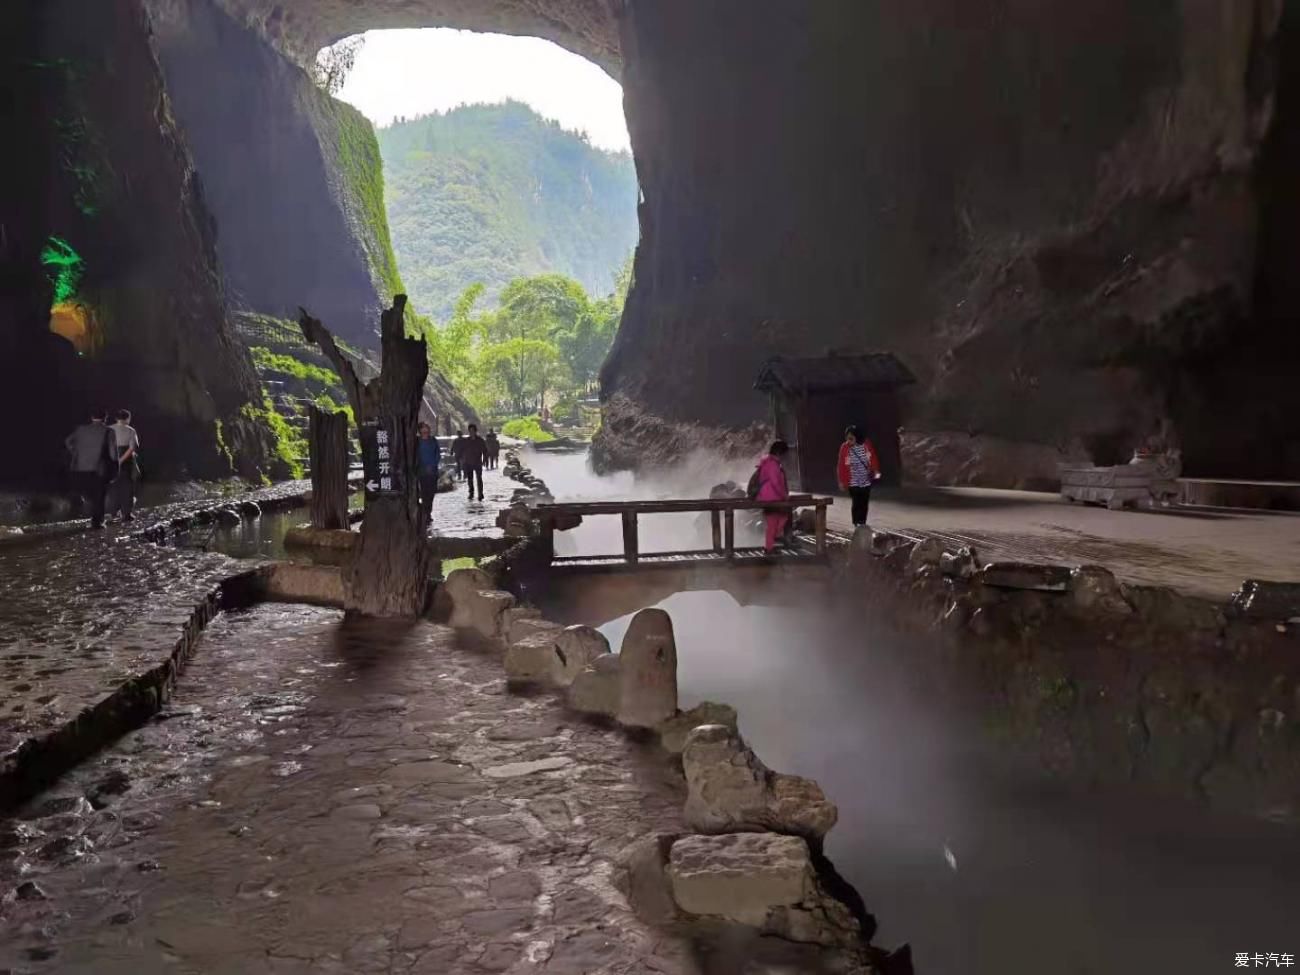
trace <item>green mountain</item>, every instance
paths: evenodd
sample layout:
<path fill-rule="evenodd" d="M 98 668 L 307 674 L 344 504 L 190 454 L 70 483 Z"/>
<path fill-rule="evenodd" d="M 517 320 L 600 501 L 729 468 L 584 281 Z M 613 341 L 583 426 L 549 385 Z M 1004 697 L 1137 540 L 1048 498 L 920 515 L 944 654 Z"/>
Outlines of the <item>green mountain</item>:
<path fill-rule="evenodd" d="M 471 283 L 484 283 L 489 306 L 506 283 L 517 277 L 553 272 L 576 278 L 591 294 L 605 295 L 637 240 L 637 183 L 630 153 L 611 153 L 594 147 L 583 137 L 546 120 L 519 102 L 479 105 L 398 122 L 377 132 L 384 164 L 389 227 L 402 278 L 417 309 L 443 322 L 450 316 L 456 296 Z"/>

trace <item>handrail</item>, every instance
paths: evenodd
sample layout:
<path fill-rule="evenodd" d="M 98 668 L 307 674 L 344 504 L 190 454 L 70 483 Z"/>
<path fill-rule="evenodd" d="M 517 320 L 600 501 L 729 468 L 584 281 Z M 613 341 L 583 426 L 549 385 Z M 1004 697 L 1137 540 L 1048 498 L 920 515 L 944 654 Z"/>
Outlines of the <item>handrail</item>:
<path fill-rule="evenodd" d="M 619 515 L 622 519 L 624 551 L 623 556 L 627 563 L 635 565 L 639 560 L 638 514 L 707 512 L 711 514 L 712 549 L 730 561 L 735 557 L 735 512 L 748 510 L 777 511 L 808 507 L 815 507 L 815 537 L 817 555 L 824 556 L 827 550 L 827 507 L 834 504 L 834 498 L 800 493 L 781 500 L 760 500 L 748 498 L 708 499 L 670 499 L 643 501 L 560 502 L 530 505 L 530 513 L 540 521 L 543 539 L 553 559 L 555 523 L 557 519 L 567 516 Z M 681 553 L 666 552 L 661 554 L 669 555 Z"/>

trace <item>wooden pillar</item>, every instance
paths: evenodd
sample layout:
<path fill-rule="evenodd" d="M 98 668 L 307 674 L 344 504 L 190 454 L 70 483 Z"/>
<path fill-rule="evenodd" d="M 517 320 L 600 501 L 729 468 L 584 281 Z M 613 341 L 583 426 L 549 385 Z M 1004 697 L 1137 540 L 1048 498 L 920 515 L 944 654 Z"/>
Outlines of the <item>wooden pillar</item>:
<path fill-rule="evenodd" d="M 816 551 L 819 556 L 825 556 L 827 549 L 827 506 L 823 503 L 817 505 L 815 509 L 815 531 Z"/>
<path fill-rule="evenodd" d="M 729 559 L 734 558 L 735 540 L 735 509 L 727 508 L 724 513 L 725 536 L 724 543 L 724 554 Z"/>
<path fill-rule="evenodd" d="M 351 361 L 339 350 L 333 336 L 323 324 L 301 309 L 299 323 L 305 337 L 320 347 L 342 379 L 358 424 L 379 423 L 386 434 L 392 490 L 368 492 L 360 539 L 343 570 L 344 610 L 375 616 L 418 617 L 426 603 L 431 559 L 418 502 L 417 426 L 428 368 L 425 339 L 410 339 L 405 336 L 405 295 L 398 295 L 381 317 L 381 374 L 363 385 Z"/>
<path fill-rule="evenodd" d="M 630 564 L 637 564 L 639 557 L 639 548 L 637 514 L 633 511 L 624 511 L 622 515 L 622 525 L 625 560 Z"/>
<path fill-rule="evenodd" d="M 554 548 L 555 520 L 549 515 L 543 512 L 540 516 L 541 544 L 548 561 L 553 561 L 555 552 Z"/>
<path fill-rule="evenodd" d="M 347 414 L 341 411 L 326 413 L 313 406 L 309 406 L 309 457 L 312 494 L 310 523 L 315 529 L 348 529 L 348 461 Z"/>
<path fill-rule="evenodd" d="M 715 509 L 710 512 L 711 518 L 712 542 L 712 547 L 715 552 L 720 552 L 722 549 L 721 524 L 721 512 Z"/>

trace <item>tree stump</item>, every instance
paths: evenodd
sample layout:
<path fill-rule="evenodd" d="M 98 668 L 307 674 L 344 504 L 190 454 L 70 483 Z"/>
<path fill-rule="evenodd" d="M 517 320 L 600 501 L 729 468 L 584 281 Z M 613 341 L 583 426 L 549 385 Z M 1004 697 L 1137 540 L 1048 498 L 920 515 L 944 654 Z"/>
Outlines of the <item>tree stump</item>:
<path fill-rule="evenodd" d="M 351 361 L 341 353 L 328 329 L 302 309 L 299 322 L 306 339 L 318 345 L 340 375 L 364 441 L 363 427 L 377 421 L 388 434 L 389 457 L 396 490 L 377 493 L 367 490 L 360 539 L 343 571 L 345 610 L 373 616 L 418 616 L 424 609 L 431 560 L 419 512 L 417 470 L 417 426 L 428 366 L 425 340 L 406 338 L 404 315 L 406 295 L 396 295 L 392 307 L 381 318 L 381 372 L 367 384 L 360 381 Z"/>
<path fill-rule="evenodd" d="M 348 461 L 347 416 L 343 411 L 326 413 L 311 405 L 309 409 L 309 449 L 312 490 L 311 525 L 319 529 L 347 529 L 349 525 L 348 514 Z"/>

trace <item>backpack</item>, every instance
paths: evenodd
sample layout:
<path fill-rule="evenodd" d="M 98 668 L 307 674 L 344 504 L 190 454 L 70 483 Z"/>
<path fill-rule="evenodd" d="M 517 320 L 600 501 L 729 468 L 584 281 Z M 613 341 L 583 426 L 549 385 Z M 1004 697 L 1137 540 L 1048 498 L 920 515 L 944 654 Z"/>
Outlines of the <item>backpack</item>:
<path fill-rule="evenodd" d="M 746 490 L 746 495 L 749 500 L 756 500 L 761 486 L 760 468 L 756 467 L 748 482 Z"/>

